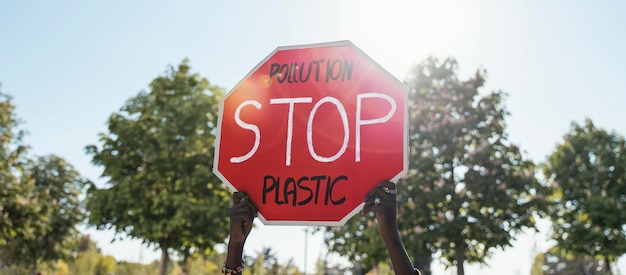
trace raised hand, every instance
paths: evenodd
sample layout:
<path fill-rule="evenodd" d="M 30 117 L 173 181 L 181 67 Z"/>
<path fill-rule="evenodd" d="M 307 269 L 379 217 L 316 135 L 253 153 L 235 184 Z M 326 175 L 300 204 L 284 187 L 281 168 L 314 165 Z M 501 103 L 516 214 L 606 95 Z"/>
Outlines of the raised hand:
<path fill-rule="evenodd" d="M 363 201 L 365 204 L 362 211 L 363 216 L 374 212 L 377 221 L 379 232 L 384 241 L 391 260 L 394 271 L 396 275 L 421 274 L 418 270 L 414 268 L 409 258 L 398 230 L 397 213 L 397 204 L 396 187 L 394 183 L 385 180 L 372 190 L 366 194 Z"/>
<path fill-rule="evenodd" d="M 397 232 L 397 206 L 396 187 L 394 183 L 387 181 L 381 183 L 367 194 L 364 199 L 365 205 L 362 211 L 362 214 L 374 213 L 376 218 L 381 236 L 386 237 L 393 237 Z"/>
<path fill-rule="evenodd" d="M 251 201 L 246 193 L 242 192 L 235 192 L 233 195 L 233 204 L 229 211 L 230 217 L 230 235 L 228 247 L 227 257 L 222 270 L 223 274 L 242 274 L 244 265 L 242 258 L 245 242 L 252 229 L 254 219 L 257 215 L 257 209 Z"/>
<path fill-rule="evenodd" d="M 243 244 L 248 236 L 252 228 L 254 219 L 257 215 L 257 209 L 251 202 L 247 194 L 243 192 L 235 192 L 233 195 L 233 205 L 230 209 L 230 242 L 241 243 Z"/>

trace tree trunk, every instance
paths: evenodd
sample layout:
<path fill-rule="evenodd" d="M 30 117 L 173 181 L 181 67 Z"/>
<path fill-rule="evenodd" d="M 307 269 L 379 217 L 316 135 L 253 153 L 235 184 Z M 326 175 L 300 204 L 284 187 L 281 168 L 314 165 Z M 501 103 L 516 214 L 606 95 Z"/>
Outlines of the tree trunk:
<path fill-rule="evenodd" d="M 160 244 L 161 252 L 161 256 L 159 264 L 158 274 L 161 275 L 167 275 L 167 266 L 169 258 L 168 256 L 169 256 L 167 251 L 169 247 L 168 246 L 168 242 L 163 240 Z"/>
<path fill-rule="evenodd" d="M 605 261 L 604 262 L 606 266 L 606 271 L 607 269 L 608 274 L 612 275 L 613 274 L 611 268 L 611 263 L 608 257 L 605 257 Z"/>
<path fill-rule="evenodd" d="M 456 248 L 455 249 L 455 254 L 457 271 L 457 275 L 464 275 L 464 269 L 465 251 L 464 244 L 457 244 Z"/>
<path fill-rule="evenodd" d="M 181 267 L 182 269 L 182 274 L 185 275 L 189 274 L 189 264 L 190 266 L 189 260 L 190 262 L 189 255 L 189 248 L 187 247 L 186 246 L 184 250 L 183 263 Z"/>
<path fill-rule="evenodd" d="M 32 265 L 31 272 L 29 272 L 33 275 L 36 275 L 37 273 L 37 269 L 38 265 L 37 262 L 37 258 L 35 254 L 35 256 Z"/>

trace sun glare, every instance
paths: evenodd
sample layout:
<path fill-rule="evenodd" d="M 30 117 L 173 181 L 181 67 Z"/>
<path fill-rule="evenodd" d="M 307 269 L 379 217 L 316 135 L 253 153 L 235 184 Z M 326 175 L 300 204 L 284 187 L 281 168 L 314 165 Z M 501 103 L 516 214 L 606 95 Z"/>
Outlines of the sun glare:
<path fill-rule="evenodd" d="M 452 6 L 447 0 L 443 3 L 419 1 L 386 1 L 382 2 L 364 1 L 344 1 L 340 7 L 342 16 L 337 27 L 341 36 L 351 41 L 397 78 L 403 79 L 411 66 L 431 55 L 442 57 L 461 54 L 471 50 L 472 45 L 468 45 L 467 40 L 474 41 L 474 32 L 481 29 L 481 5 L 456 1 Z"/>

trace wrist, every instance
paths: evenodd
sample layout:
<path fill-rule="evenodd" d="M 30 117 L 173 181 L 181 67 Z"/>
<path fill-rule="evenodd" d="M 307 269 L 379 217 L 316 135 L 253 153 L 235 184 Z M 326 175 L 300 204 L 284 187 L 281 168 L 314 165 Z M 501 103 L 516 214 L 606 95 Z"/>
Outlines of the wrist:
<path fill-rule="evenodd" d="M 231 269 L 235 269 L 240 266 L 243 266 L 243 247 L 244 247 L 243 243 L 239 242 L 229 242 L 228 245 L 227 256 L 225 261 L 224 264 L 226 267 Z M 238 274 L 236 273 L 231 273 L 234 274 Z M 224 273 L 227 274 L 229 273 Z"/>
<path fill-rule="evenodd" d="M 222 274 L 230 275 L 243 274 L 244 267 L 245 267 L 243 259 L 242 259 L 240 264 L 235 268 L 230 268 L 227 264 L 225 261 L 222 267 Z"/>

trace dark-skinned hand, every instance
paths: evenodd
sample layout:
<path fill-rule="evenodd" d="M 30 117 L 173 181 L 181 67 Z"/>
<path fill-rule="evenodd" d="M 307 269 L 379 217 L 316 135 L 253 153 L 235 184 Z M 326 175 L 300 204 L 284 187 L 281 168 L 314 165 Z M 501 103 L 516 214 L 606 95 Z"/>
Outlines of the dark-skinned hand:
<path fill-rule="evenodd" d="M 384 237 L 388 237 L 395 236 L 398 229 L 397 226 L 397 204 L 396 187 L 394 183 L 388 181 L 384 181 L 365 195 L 364 200 L 363 200 L 365 204 L 362 211 L 362 215 L 367 215 L 370 213 L 374 213 L 379 229 L 379 233 Z"/>
<path fill-rule="evenodd" d="M 233 195 L 233 204 L 229 211 L 230 215 L 230 243 L 243 244 L 249 235 L 252 228 L 254 219 L 257 215 L 257 209 L 251 201 L 246 193 L 242 192 L 235 192 Z"/>
<path fill-rule="evenodd" d="M 418 270 L 414 268 L 406 251 L 398 230 L 396 185 L 388 181 L 384 181 L 368 193 L 366 195 L 363 200 L 365 204 L 363 208 L 362 214 L 367 215 L 373 212 L 377 221 L 379 232 L 384 241 L 391 260 L 395 275 L 408 275 L 421 274 Z"/>

